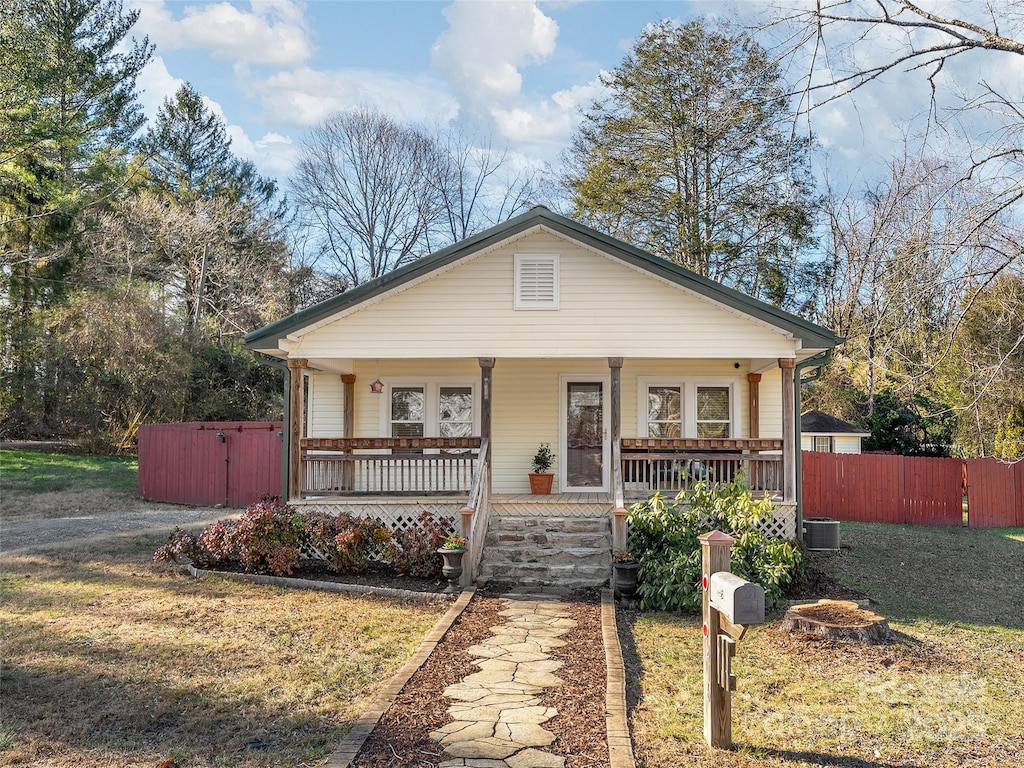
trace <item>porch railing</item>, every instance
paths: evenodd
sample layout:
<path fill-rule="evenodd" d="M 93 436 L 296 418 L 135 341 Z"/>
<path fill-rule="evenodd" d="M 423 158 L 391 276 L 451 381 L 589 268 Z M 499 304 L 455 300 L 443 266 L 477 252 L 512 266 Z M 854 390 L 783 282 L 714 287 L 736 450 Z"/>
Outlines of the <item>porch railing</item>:
<path fill-rule="evenodd" d="M 470 584 L 474 582 L 478 571 L 489 521 L 490 503 L 489 499 L 490 487 L 490 480 L 488 472 L 488 464 L 489 440 L 483 439 L 476 462 L 476 472 L 467 504 L 460 512 L 462 519 L 462 535 L 468 539 L 468 561 L 464 558 L 464 567 L 463 584 Z"/>
<path fill-rule="evenodd" d="M 742 475 L 744 481 L 753 491 L 781 495 L 783 484 L 782 453 L 763 453 L 759 451 L 782 451 L 782 441 L 771 439 L 683 439 L 628 438 L 622 440 L 622 482 L 625 495 L 629 497 L 647 496 L 655 491 L 675 495 L 682 491 L 689 491 L 697 481 L 730 482 Z"/>
<path fill-rule="evenodd" d="M 477 456 L 481 443 L 480 437 L 433 438 L 305 438 L 301 441 L 303 472 L 303 495 L 334 495 L 368 493 L 468 493 L 473 485 Z"/>

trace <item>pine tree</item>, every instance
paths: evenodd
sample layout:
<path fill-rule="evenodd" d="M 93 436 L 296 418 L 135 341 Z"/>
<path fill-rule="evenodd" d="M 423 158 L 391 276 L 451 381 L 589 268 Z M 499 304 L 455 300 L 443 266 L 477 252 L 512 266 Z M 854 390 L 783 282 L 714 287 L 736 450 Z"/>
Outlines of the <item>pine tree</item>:
<path fill-rule="evenodd" d="M 618 68 L 602 79 L 610 95 L 590 107 L 568 153 L 562 181 L 574 204 L 576 216 L 602 230 L 695 271 L 777 304 L 796 306 L 806 277 L 798 260 L 802 248 L 810 242 L 814 202 L 808 166 L 809 141 L 791 136 L 792 120 L 779 68 L 748 34 L 700 20 L 682 24 L 667 20 L 646 29 Z"/>
<path fill-rule="evenodd" d="M 0 429 L 6 433 L 33 434 L 46 427 L 52 408 L 52 377 L 39 357 L 41 333 L 40 312 L 63 301 L 75 281 L 81 255 L 78 237 L 87 226 L 87 214 L 105 203 L 124 183 L 126 156 L 143 117 L 136 100 L 135 80 L 153 53 L 148 41 L 126 40 L 139 11 L 124 13 L 121 0 L 5 0 L 0 11 L 0 192 L 0 246 L 7 299 L 0 324 L 1 345 L 6 351 L 3 373 L 3 414 Z"/>

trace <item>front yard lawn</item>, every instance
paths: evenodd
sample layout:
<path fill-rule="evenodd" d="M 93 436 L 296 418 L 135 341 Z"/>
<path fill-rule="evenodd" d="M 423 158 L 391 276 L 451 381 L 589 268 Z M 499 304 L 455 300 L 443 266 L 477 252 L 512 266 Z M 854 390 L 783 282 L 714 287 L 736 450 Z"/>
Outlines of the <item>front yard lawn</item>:
<path fill-rule="evenodd" d="M 102 546 L 55 548 L 4 558 L 0 564 L 0 624 L 4 625 L 0 726 L 0 765 L 92 766 L 155 766 L 168 759 L 180 767 L 314 765 L 330 754 L 368 701 L 407 657 L 447 607 L 443 602 L 427 605 L 264 587 L 211 578 L 195 581 L 180 569 L 152 563 L 150 558 L 164 537 L 111 538 Z"/>
<path fill-rule="evenodd" d="M 704 745 L 700 621 L 695 617 L 627 613 L 619 618 L 630 681 L 631 722 L 638 765 L 642 768 L 673 768 L 684 765 L 724 768 L 791 768 L 814 765 L 860 768 L 940 768 L 1024 765 L 1024 577 L 1024 530 L 968 530 L 843 523 L 840 555 L 813 554 L 815 565 L 878 600 L 871 609 L 888 617 L 896 640 L 884 646 L 859 647 L 780 634 L 781 611 L 740 641 L 734 664 L 739 686 L 732 699 L 734 751 L 712 750 Z"/>

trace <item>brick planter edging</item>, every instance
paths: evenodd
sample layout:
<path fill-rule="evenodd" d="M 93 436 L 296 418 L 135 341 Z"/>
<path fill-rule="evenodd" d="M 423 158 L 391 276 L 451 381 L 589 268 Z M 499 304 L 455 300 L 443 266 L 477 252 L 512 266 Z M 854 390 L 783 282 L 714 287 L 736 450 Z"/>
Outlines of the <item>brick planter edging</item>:
<path fill-rule="evenodd" d="M 616 612 L 612 589 L 603 589 L 601 593 L 602 611 L 602 636 L 604 646 L 607 678 L 606 689 L 606 728 L 610 768 L 636 768 L 627 716 L 625 673 L 620 643 L 617 631 Z"/>
<path fill-rule="evenodd" d="M 388 710 L 414 673 L 419 670 L 458 617 L 469 603 L 476 591 L 472 586 L 464 589 L 457 599 L 424 639 L 416 653 L 395 673 L 387 684 L 378 694 L 368 708 L 355 722 L 352 728 L 341 740 L 335 751 L 321 768 L 348 768 L 384 714 Z"/>
<path fill-rule="evenodd" d="M 189 564 L 188 569 L 191 575 L 198 578 L 207 575 L 216 576 L 231 580 L 272 586 L 342 593 L 371 594 L 377 596 L 423 602 L 449 599 L 449 594 L 438 592 L 422 592 L 393 588 L 319 581 L 305 579 L 258 574 L 202 569 Z"/>

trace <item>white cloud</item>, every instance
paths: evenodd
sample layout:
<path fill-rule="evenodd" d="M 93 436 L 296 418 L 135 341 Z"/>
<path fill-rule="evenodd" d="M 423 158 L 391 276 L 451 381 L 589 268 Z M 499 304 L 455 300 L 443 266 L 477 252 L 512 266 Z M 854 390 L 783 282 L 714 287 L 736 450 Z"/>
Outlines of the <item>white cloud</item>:
<path fill-rule="evenodd" d="M 149 37 L 162 50 L 205 48 L 216 58 L 276 66 L 294 66 L 304 63 L 313 55 L 314 48 L 309 38 L 302 6 L 290 0 L 252 0 L 249 12 L 227 2 L 185 5 L 182 18 L 177 20 L 162 0 L 129 0 L 126 6 L 142 11 L 136 29 Z"/>
<path fill-rule="evenodd" d="M 457 0 L 443 10 L 450 27 L 436 39 L 431 51 L 433 66 L 446 76 L 472 114 L 485 114 L 496 106 L 508 108 L 520 95 L 522 84 L 521 67 L 543 63 L 554 53 L 558 29 L 557 23 L 542 12 L 534 2 L 484 3 Z"/>
<path fill-rule="evenodd" d="M 232 141 L 232 150 L 238 157 L 252 161 L 261 174 L 283 180 L 293 171 L 298 159 L 299 151 L 291 139 L 276 132 L 269 132 L 256 141 L 251 140 L 240 126 L 228 125 L 227 132 Z"/>
<path fill-rule="evenodd" d="M 423 123 L 446 122 L 456 119 L 459 109 L 455 98 L 439 84 L 425 76 L 410 78 L 379 71 L 346 70 L 320 71 L 305 67 L 279 72 L 265 79 L 252 81 L 247 85 L 260 99 L 264 112 L 263 119 L 272 124 L 307 127 L 320 123 L 330 112 L 363 106 L 375 107 L 398 119 Z"/>
<path fill-rule="evenodd" d="M 140 92 L 139 101 L 142 106 L 146 116 L 150 121 L 154 120 L 158 110 L 165 100 L 173 96 L 185 81 L 170 74 L 162 57 L 154 56 L 146 67 L 141 71 L 137 80 L 137 85 Z"/>

